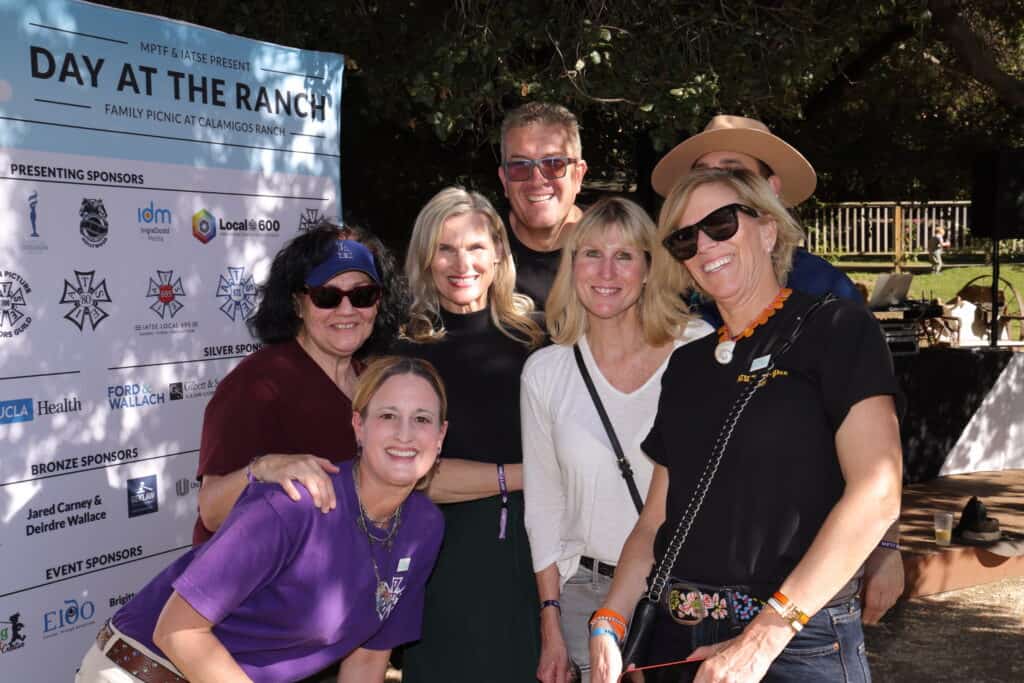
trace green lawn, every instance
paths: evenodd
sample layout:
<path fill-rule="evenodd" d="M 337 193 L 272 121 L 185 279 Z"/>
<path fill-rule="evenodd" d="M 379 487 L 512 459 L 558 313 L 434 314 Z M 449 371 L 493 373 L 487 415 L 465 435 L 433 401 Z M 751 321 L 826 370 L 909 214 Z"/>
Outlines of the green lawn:
<path fill-rule="evenodd" d="M 940 300 L 945 303 L 953 300 L 960 289 L 975 277 L 986 276 L 974 284 L 990 285 L 991 281 L 991 265 L 954 265 L 944 268 L 940 274 L 922 273 L 915 274 L 912 282 L 909 297 L 917 299 Z M 1024 265 L 1017 263 L 1000 265 L 1000 278 L 1010 282 L 1022 299 L 1024 299 Z M 866 285 L 870 294 L 879 273 L 844 269 L 852 280 Z M 1018 315 L 1024 314 L 1010 289 L 1003 283 L 1004 295 L 1009 303 L 1007 313 Z M 1012 323 L 1010 330 L 1011 338 L 1021 338 L 1018 323 Z"/>
<path fill-rule="evenodd" d="M 911 286 L 910 297 L 918 299 L 939 299 L 946 303 L 954 298 L 959 290 L 969 281 L 978 276 L 987 276 L 976 284 L 990 284 L 991 266 L 985 265 L 976 265 L 964 266 L 954 265 L 944 268 L 940 274 L 925 273 L 915 274 Z M 1024 264 L 1001 264 L 1000 269 L 1001 278 L 1010 282 L 1020 295 L 1024 299 Z M 879 273 L 843 269 L 853 281 L 864 283 L 870 292 Z M 1009 298 L 1011 311 L 1016 312 L 1013 294 L 1007 291 L 1006 294 Z"/>

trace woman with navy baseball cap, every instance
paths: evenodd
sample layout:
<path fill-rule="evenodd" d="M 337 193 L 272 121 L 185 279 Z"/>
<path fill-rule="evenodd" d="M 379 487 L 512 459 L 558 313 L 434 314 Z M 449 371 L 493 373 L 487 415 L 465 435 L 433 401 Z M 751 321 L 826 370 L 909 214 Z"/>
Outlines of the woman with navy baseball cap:
<path fill-rule="evenodd" d="M 221 381 L 205 412 L 197 475 L 202 483 L 193 540 L 196 545 L 207 541 L 220 526 L 249 480 L 279 483 L 293 500 L 299 499 L 296 481 L 308 490 L 315 505 L 326 513 L 337 505 L 328 474 L 338 471 L 334 464 L 354 457 L 357 445 L 351 425 L 337 418 L 352 413 L 351 398 L 362 359 L 391 344 L 407 309 L 407 289 L 391 255 L 375 235 L 353 226 L 341 228 L 325 222 L 290 241 L 274 258 L 267 281 L 261 286 L 261 302 L 248 323 L 250 330 L 265 346 L 242 362 Z"/>

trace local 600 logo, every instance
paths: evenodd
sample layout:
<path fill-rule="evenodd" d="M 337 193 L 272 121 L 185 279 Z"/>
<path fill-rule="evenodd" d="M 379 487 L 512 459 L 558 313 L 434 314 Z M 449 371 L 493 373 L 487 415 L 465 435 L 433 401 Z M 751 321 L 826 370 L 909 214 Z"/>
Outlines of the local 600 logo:
<path fill-rule="evenodd" d="M 194 214 L 192 220 L 193 236 L 202 243 L 205 244 L 211 241 L 216 235 L 217 230 L 216 225 L 216 219 L 213 214 L 204 208 Z"/>

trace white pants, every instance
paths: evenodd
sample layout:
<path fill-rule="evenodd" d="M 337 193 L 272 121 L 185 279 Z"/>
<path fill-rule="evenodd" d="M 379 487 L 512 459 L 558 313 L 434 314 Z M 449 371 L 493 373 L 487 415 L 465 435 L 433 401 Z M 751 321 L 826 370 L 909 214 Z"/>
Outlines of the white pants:
<path fill-rule="evenodd" d="M 168 660 L 154 653 L 148 648 L 137 641 L 124 635 L 111 623 L 111 628 L 114 634 L 106 644 L 103 651 L 99 647 L 95 640 L 86 654 L 75 677 L 75 683 L 141 683 L 141 680 L 115 663 L 106 656 L 105 652 L 111 648 L 119 638 L 138 650 L 166 667 L 173 672 L 180 674 L 175 666 Z"/>
<path fill-rule="evenodd" d="M 610 589 L 612 578 L 596 573 L 581 566 L 573 577 L 563 586 L 560 598 L 562 627 L 569 654 L 584 673 L 584 681 L 589 680 L 589 628 L 588 621 L 592 613 L 602 605 Z"/>

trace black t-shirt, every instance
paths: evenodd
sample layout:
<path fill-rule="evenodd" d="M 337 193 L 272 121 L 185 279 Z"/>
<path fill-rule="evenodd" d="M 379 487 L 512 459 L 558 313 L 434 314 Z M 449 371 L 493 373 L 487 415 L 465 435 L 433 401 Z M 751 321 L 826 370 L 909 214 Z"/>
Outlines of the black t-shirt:
<path fill-rule="evenodd" d="M 424 359 L 433 364 L 444 381 L 448 402 L 449 428 L 443 445 L 442 456 L 492 463 L 510 464 L 522 462 L 519 391 L 521 370 L 531 351 L 527 346 L 503 334 L 492 322 L 489 307 L 481 311 L 462 315 L 440 311 L 447 335 L 439 342 L 417 343 L 406 340 L 398 341 L 393 349 L 396 354 Z"/>
<path fill-rule="evenodd" d="M 877 322 L 862 305 L 837 300 L 815 312 L 790 350 L 777 359 L 772 378 L 753 397 L 738 422 L 707 495 L 672 573 L 673 577 L 710 584 L 750 586 L 759 597 L 769 597 L 802 558 L 845 487 L 835 448 L 835 434 L 853 405 L 874 395 L 899 395 L 891 358 Z M 642 445 L 647 454 L 670 471 L 666 522 L 656 535 L 655 556 L 661 558 L 712 450 L 724 418 L 750 376 L 748 372 L 754 359 L 763 356 L 770 339 L 789 334 L 794 316 L 812 305 L 814 298 L 794 291 L 782 310 L 760 327 L 752 337 L 738 341 L 732 363 L 723 366 L 712 358 L 718 335 L 710 335 L 675 351 L 666 370 L 655 423 Z"/>
<path fill-rule="evenodd" d="M 534 300 L 537 310 L 544 310 L 545 302 L 555 280 L 561 257 L 562 249 L 546 252 L 535 251 L 523 244 L 517 237 L 511 227 L 507 227 L 507 231 L 512 254 L 516 267 L 516 291 L 530 297 Z"/>

